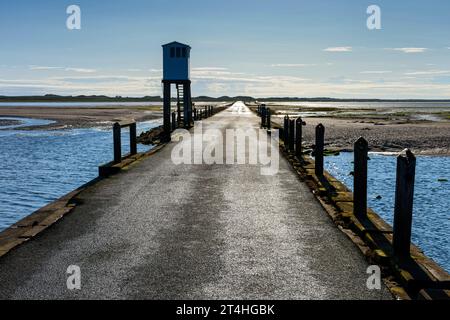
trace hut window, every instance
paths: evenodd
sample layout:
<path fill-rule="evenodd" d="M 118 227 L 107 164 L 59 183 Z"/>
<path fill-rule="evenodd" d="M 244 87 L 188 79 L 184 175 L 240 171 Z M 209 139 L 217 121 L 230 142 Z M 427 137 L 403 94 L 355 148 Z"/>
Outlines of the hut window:
<path fill-rule="evenodd" d="M 170 57 L 173 58 L 175 57 L 175 49 L 176 48 L 172 47 L 170 49 Z"/>
<path fill-rule="evenodd" d="M 181 55 L 181 49 L 182 48 L 178 47 L 176 49 L 176 56 L 178 59 Z"/>
<path fill-rule="evenodd" d="M 183 48 L 182 49 L 182 57 L 185 58 L 186 58 L 187 54 L 187 51 L 185 47 Z"/>

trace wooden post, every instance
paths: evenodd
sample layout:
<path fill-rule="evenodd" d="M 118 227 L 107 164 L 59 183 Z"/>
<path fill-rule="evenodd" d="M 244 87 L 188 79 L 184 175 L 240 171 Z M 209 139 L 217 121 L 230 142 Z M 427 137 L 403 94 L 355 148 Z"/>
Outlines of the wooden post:
<path fill-rule="evenodd" d="M 177 103 L 177 126 L 180 127 L 181 127 L 181 118 L 182 120 L 181 113 L 181 105 L 179 101 Z"/>
<path fill-rule="evenodd" d="M 302 155 L 302 127 L 305 123 L 300 116 L 296 120 L 296 134 L 295 145 L 296 143 L 295 149 L 296 157 L 299 159 L 301 159 Z"/>
<path fill-rule="evenodd" d="M 261 128 L 265 128 L 266 126 L 266 109 L 267 108 L 263 107 L 261 109 Z"/>
<path fill-rule="evenodd" d="M 366 217 L 367 213 L 367 188 L 368 146 L 368 142 L 364 138 L 360 137 L 354 144 L 354 181 L 353 204 L 353 214 L 358 217 Z"/>
<path fill-rule="evenodd" d="M 130 154 L 133 155 L 137 154 L 137 127 L 136 122 L 135 122 L 130 125 Z"/>
<path fill-rule="evenodd" d="M 164 103 L 163 108 L 163 121 L 164 135 L 163 139 L 165 143 L 171 140 L 171 123 L 170 125 L 171 119 L 171 93 L 170 82 L 163 82 L 163 99 Z"/>
<path fill-rule="evenodd" d="M 190 128 L 191 126 L 191 113 L 192 105 L 191 107 L 190 88 L 190 82 L 186 82 L 184 83 L 183 84 L 183 120 L 184 128 Z"/>
<path fill-rule="evenodd" d="M 293 119 L 289 120 L 289 150 L 290 152 L 294 152 L 295 140 L 295 121 L 296 120 Z"/>
<path fill-rule="evenodd" d="M 266 126 L 268 131 L 272 130 L 271 129 L 271 112 L 270 108 L 267 108 L 266 113 Z"/>
<path fill-rule="evenodd" d="M 284 129 L 283 139 L 284 141 L 285 149 L 287 149 L 289 133 L 289 117 L 287 114 L 284 118 L 284 125 L 283 129 Z"/>
<path fill-rule="evenodd" d="M 324 149 L 324 135 L 325 129 L 324 127 L 321 123 L 316 126 L 315 133 L 316 134 L 315 139 L 315 171 L 316 175 L 320 177 L 323 176 L 324 157 L 323 153 Z"/>
<path fill-rule="evenodd" d="M 397 160 L 396 180 L 395 201 L 393 235 L 393 241 L 394 255 L 400 259 L 404 259 L 410 257 L 410 248 L 412 224 L 413 204 L 416 159 L 412 152 L 408 149 L 405 150 L 405 155 L 398 155 Z"/>
<path fill-rule="evenodd" d="M 194 111 L 194 121 L 197 121 L 198 120 L 197 115 L 197 110 L 194 106 L 193 113 Z"/>
<path fill-rule="evenodd" d="M 113 145 L 114 153 L 114 163 L 120 163 L 121 161 L 122 156 L 121 153 L 121 127 L 119 123 L 117 121 L 113 126 L 113 141 L 114 147 Z"/>
<path fill-rule="evenodd" d="M 172 112 L 172 131 L 175 131 L 177 126 L 176 119 L 176 113 L 174 112 Z"/>

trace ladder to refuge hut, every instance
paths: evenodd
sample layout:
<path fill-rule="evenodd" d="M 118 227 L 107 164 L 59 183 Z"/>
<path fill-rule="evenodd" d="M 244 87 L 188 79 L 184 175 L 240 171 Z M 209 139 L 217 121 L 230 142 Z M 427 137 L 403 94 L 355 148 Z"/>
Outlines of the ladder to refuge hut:
<path fill-rule="evenodd" d="M 177 84 L 176 83 L 177 95 L 177 118 L 178 126 L 181 126 L 182 122 L 183 124 L 184 116 L 184 90 L 183 85 Z"/>

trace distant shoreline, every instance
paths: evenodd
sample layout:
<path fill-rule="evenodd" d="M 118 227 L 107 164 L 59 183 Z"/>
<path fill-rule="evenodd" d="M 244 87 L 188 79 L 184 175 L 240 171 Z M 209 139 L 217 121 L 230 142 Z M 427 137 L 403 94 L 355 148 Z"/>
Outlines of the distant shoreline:
<path fill-rule="evenodd" d="M 191 98 L 195 102 L 202 101 L 206 102 L 213 101 L 243 101 L 247 102 L 250 101 L 275 102 L 279 101 L 286 102 L 437 102 L 450 103 L 450 99 L 346 99 L 322 97 L 305 98 L 295 97 L 279 97 L 257 98 L 249 96 L 223 96 L 219 97 L 199 96 Z M 41 96 L 0 96 L 0 103 L 17 102 L 100 102 L 162 102 L 162 97 L 158 96 L 130 97 L 120 97 L 122 96 L 112 97 L 102 95 L 84 96 L 86 95 L 72 96 L 45 95 Z M 171 101 L 176 101 L 173 97 Z"/>

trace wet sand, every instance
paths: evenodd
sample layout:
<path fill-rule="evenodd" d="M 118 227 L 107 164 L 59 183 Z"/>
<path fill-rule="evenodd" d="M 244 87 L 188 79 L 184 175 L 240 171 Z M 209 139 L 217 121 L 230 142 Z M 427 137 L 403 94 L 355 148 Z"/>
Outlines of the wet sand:
<path fill-rule="evenodd" d="M 20 125 L 22 122 L 23 121 L 11 119 L 0 119 L 0 126 L 5 126 Z"/>
<path fill-rule="evenodd" d="M 316 107 L 290 107 L 286 105 L 269 105 L 272 111 L 272 121 L 282 125 L 284 115 L 289 114 L 293 119 L 303 114 L 303 120 L 307 123 L 303 130 L 303 140 L 306 148 L 310 148 L 315 142 L 315 126 L 321 122 L 325 127 L 325 143 L 327 150 L 353 150 L 353 143 L 360 137 L 364 137 L 369 143 L 371 151 L 380 152 L 399 152 L 406 148 L 411 149 L 415 154 L 430 155 L 450 155 L 450 111 L 446 110 L 432 109 L 418 111 L 408 108 L 399 109 L 377 108 L 372 109 Z"/>
<path fill-rule="evenodd" d="M 353 149 L 353 143 L 360 137 L 364 137 L 369 143 L 371 151 L 382 152 L 399 152 L 406 148 L 410 148 L 415 154 L 432 155 L 450 155 L 450 122 L 446 121 L 439 122 L 425 121 L 406 121 L 402 122 L 389 120 L 368 121 L 367 119 L 340 119 L 324 117 L 309 117 L 303 119 L 306 123 L 303 129 L 303 136 L 305 147 L 310 147 L 314 144 L 315 136 L 315 126 L 321 123 L 325 126 L 325 144 L 327 149 L 332 150 L 349 150 Z M 277 117 L 272 120 L 281 125 L 283 121 L 283 117 Z"/>
<path fill-rule="evenodd" d="M 326 127 L 326 148 L 332 150 L 345 150 L 353 148 L 353 143 L 361 136 L 367 139 L 372 151 L 387 152 L 398 152 L 408 147 L 417 154 L 432 155 L 450 155 L 450 121 L 443 118 L 439 121 L 419 120 L 412 119 L 416 114 L 407 111 L 393 114 L 379 113 L 375 110 L 354 110 L 350 112 L 347 108 L 345 116 L 335 110 L 323 116 L 304 117 L 307 124 L 303 129 L 306 148 L 314 143 L 314 127 L 320 122 Z M 36 126 L 21 128 L 21 130 L 47 129 L 51 130 L 100 126 L 110 126 L 112 122 L 127 119 L 134 119 L 139 122 L 163 117 L 161 106 L 135 107 L 116 106 L 116 107 L 16 107 L 0 108 L 0 117 L 20 117 L 53 120 L 57 122 L 44 126 Z M 295 110 L 282 106 L 274 108 L 277 114 L 271 118 L 274 121 L 282 125 L 284 113 L 291 114 Z M 1 120 L 0 125 L 8 125 L 10 120 Z M 314 110 L 323 111 L 319 109 Z"/>
<path fill-rule="evenodd" d="M 19 117 L 52 120 L 57 122 L 43 126 L 22 127 L 21 130 L 29 130 L 42 129 L 53 130 L 69 128 L 81 128 L 99 126 L 110 126 L 112 122 L 128 119 L 133 119 L 137 121 L 144 121 L 163 117 L 162 116 L 161 106 L 149 106 L 147 107 L 65 107 L 14 107 L 0 108 L 0 117 Z M 1 120 L 6 122 L 11 120 Z"/>

